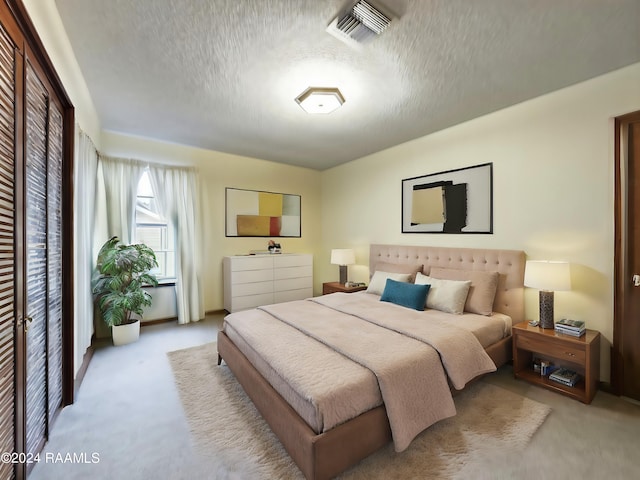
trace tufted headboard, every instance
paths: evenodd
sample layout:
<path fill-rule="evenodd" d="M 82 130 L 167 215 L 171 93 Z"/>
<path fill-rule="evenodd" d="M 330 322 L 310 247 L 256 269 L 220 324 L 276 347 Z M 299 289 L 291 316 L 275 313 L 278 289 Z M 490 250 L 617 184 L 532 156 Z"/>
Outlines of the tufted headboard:
<path fill-rule="evenodd" d="M 525 252 L 516 250 L 479 249 L 420 246 L 386 245 L 379 245 L 375 244 L 370 246 L 370 255 L 369 262 L 371 275 L 375 271 L 375 267 L 378 262 L 418 265 L 422 265 L 424 274 L 428 275 L 432 267 L 438 267 L 467 270 L 495 271 L 499 272 L 499 281 L 494 303 L 493 310 L 511 316 L 513 325 L 524 320 L 524 290 L 523 286 L 525 263 Z"/>

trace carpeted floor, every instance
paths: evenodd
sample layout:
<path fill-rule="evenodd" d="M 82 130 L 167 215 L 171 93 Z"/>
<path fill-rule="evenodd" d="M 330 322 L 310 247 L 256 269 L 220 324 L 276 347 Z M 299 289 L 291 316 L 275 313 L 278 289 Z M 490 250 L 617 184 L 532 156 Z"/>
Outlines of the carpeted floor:
<path fill-rule="evenodd" d="M 421 434 L 406 451 L 396 455 L 391 444 L 343 474 L 340 478 L 349 479 L 427 478 L 431 479 L 450 478 L 496 452 L 507 452 L 517 456 L 550 412 L 550 407 L 486 383 L 479 382 L 455 398 L 458 413 L 455 417 L 439 422 Z M 302 475 L 293 463 L 226 366 L 216 366 L 217 351 L 214 343 L 172 352 L 168 354 L 196 448 L 205 457 L 219 456 L 218 476 L 236 476 L 240 478 L 285 479 L 303 479 Z"/>
<path fill-rule="evenodd" d="M 201 322 L 178 326 L 173 322 L 143 327 L 139 342 L 121 347 L 103 345 L 96 350 L 74 404 L 64 409 L 57 418 L 42 455 L 75 454 L 99 453 L 99 463 L 41 461 L 34 465 L 28 480 L 99 480 L 116 479 L 139 480 L 248 480 L 224 468 L 230 459 L 201 455 L 196 449 L 167 353 L 212 342 L 222 324 L 223 314 L 213 314 Z M 481 381 L 549 406 L 553 409 L 524 450 L 515 456 L 510 449 L 492 454 L 463 466 L 452 479 L 487 479 L 550 480 L 577 478 L 585 480 L 618 479 L 636 479 L 640 470 L 640 406 L 601 391 L 597 393 L 592 404 L 587 405 L 519 380 L 514 380 L 511 366 L 504 366 Z M 249 454 L 243 454 L 234 464 L 253 461 Z M 222 398 L 212 397 L 206 401 L 219 406 Z M 415 479 L 427 478 L 420 474 Z M 398 480 L 408 479 L 393 475 Z"/>

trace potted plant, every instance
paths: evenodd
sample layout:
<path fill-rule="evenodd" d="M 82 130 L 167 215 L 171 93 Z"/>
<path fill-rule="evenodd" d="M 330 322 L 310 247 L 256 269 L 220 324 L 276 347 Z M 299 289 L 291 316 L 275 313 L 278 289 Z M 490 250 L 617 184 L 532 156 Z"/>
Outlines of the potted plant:
<path fill-rule="evenodd" d="M 121 244 L 118 237 L 114 236 L 105 243 L 99 251 L 94 279 L 93 294 L 104 320 L 107 325 L 112 327 L 112 336 L 114 345 L 122 345 L 136 341 L 139 337 L 140 322 L 143 312 L 143 307 L 152 305 L 152 296 L 142 287 L 146 285 L 157 286 L 157 278 L 149 271 L 158 266 L 154 251 L 144 244 L 135 244 L 127 245 Z"/>

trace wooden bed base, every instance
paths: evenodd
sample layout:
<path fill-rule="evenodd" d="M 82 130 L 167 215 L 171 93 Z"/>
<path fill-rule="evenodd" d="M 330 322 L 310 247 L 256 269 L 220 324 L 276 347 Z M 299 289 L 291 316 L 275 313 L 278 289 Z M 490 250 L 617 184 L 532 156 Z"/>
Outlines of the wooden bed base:
<path fill-rule="evenodd" d="M 392 441 L 391 431 L 384 406 L 377 407 L 324 433 L 316 434 L 306 423 L 261 375 L 224 332 L 220 331 L 217 338 L 218 358 L 218 365 L 223 359 L 256 407 L 291 457 L 308 480 L 321 480 L 333 478 Z M 498 367 L 504 364 L 511 359 L 511 336 L 489 347 L 486 351 Z"/>

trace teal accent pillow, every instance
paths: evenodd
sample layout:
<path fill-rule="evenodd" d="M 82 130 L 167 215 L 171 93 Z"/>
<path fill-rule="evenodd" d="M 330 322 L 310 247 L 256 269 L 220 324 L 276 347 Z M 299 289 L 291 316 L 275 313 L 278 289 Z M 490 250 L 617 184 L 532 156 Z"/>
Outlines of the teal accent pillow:
<path fill-rule="evenodd" d="M 420 311 L 424 311 L 425 302 L 430 286 L 427 284 L 420 285 L 396 281 L 392 279 L 387 279 L 380 301 L 384 301 Z"/>

